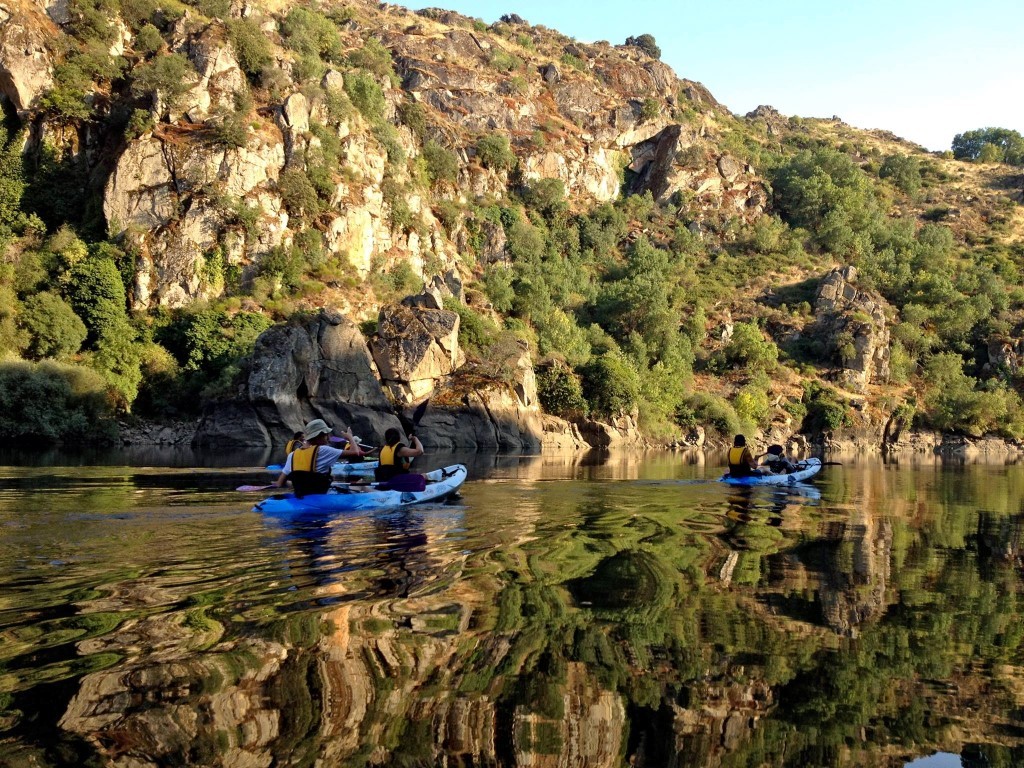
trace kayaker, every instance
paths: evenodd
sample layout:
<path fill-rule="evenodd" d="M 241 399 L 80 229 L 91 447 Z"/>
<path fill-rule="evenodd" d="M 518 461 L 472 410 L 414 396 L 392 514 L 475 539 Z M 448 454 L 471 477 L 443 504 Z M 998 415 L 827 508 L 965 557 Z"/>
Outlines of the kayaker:
<path fill-rule="evenodd" d="M 379 465 L 375 471 L 375 481 L 384 482 L 398 475 L 408 473 L 412 459 L 423 454 L 423 447 L 419 440 L 414 434 L 410 435 L 411 446 L 404 445 L 401 433 L 397 428 L 390 428 L 385 432 L 384 445 L 380 448 L 379 459 Z"/>
<path fill-rule="evenodd" d="M 783 446 L 775 444 L 768 447 L 762 463 L 762 468 L 766 468 L 772 474 L 781 474 L 793 472 L 797 466 L 785 456 Z"/>
<path fill-rule="evenodd" d="M 737 434 L 734 439 L 734 443 L 728 454 L 729 474 L 733 477 L 743 477 L 762 473 L 758 466 L 757 461 L 747 445 L 745 435 Z"/>
<path fill-rule="evenodd" d="M 362 451 L 350 428 L 341 434 L 348 441 L 345 449 L 333 448 L 328 444 L 333 430 L 323 419 L 314 419 L 306 424 L 303 431 L 306 447 L 299 448 L 289 454 L 282 471 L 275 483 L 276 487 L 283 487 L 286 482 L 291 482 L 296 496 L 300 498 L 306 495 L 327 493 L 331 485 L 331 467 L 343 456 L 362 455 Z"/>
<path fill-rule="evenodd" d="M 293 435 L 292 439 L 287 442 L 285 448 L 286 456 L 291 454 L 295 450 L 299 448 L 305 447 L 304 431 L 296 431 Z"/>

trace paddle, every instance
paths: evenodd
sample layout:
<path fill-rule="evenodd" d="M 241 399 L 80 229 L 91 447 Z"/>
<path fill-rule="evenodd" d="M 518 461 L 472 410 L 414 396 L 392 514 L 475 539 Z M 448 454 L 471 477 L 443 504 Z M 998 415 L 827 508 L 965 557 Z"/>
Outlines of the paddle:
<path fill-rule="evenodd" d="M 259 492 L 279 488 L 274 484 L 267 485 L 260 486 L 252 485 L 243 485 L 236 488 L 236 491 L 241 492 Z"/>

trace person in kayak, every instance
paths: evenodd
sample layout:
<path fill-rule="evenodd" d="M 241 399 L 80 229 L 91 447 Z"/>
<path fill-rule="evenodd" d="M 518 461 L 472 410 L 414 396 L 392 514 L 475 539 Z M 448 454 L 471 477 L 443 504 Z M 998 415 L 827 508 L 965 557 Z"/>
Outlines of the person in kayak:
<path fill-rule="evenodd" d="M 295 450 L 299 448 L 305 447 L 305 439 L 303 431 L 296 431 L 293 435 L 292 439 L 287 442 L 285 448 L 286 456 L 291 454 Z"/>
<path fill-rule="evenodd" d="M 295 450 L 288 456 L 282 472 L 275 483 L 276 487 L 283 487 L 286 482 L 291 482 L 296 497 L 301 498 L 306 495 L 327 493 L 331 485 L 331 467 L 343 456 L 362 456 L 362 451 L 350 429 L 341 434 L 348 441 L 345 449 L 330 447 L 329 442 L 332 429 L 323 419 L 315 419 L 306 424 L 303 433 L 307 446 Z"/>
<path fill-rule="evenodd" d="M 423 454 L 423 447 L 419 440 L 414 434 L 410 435 L 411 446 L 404 445 L 401 433 L 397 428 L 389 428 L 385 433 L 384 445 L 380 448 L 379 459 L 379 465 L 375 470 L 375 481 L 380 482 L 385 482 L 398 475 L 408 473 L 412 459 Z"/>
<path fill-rule="evenodd" d="M 734 437 L 734 443 L 728 454 L 729 474 L 733 477 L 742 477 L 762 474 L 756 459 L 746 444 L 745 435 L 739 434 Z"/>
<path fill-rule="evenodd" d="M 766 468 L 769 473 L 774 474 L 784 474 L 792 472 L 796 469 L 796 465 L 785 456 L 783 446 L 775 444 L 768 447 L 762 463 L 762 468 Z"/>

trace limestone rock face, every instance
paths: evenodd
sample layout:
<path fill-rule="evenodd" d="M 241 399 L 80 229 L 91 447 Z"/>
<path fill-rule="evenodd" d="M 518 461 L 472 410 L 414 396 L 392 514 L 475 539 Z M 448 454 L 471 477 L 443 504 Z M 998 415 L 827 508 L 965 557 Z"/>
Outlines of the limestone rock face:
<path fill-rule="evenodd" d="M 58 36 L 56 27 L 39 6 L 27 0 L 3 0 L 0 4 L 0 92 L 8 99 L 19 114 L 23 114 L 32 107 L 37 98 L 53 84 L 52 72 L 53 60 L 47 44 Z"/>
<path fill-rule="evenodd" d="M 815 304 L 815 329 L 843 359 L 842 384 L 863 394 L 868 384 L 887 381 L 889 375 L 890 333 L 883 300 L 858 289 L 855 284 L 857 276 L 856 268 L 837 268 L 828 274 L 819 287 Z"/>
<path fill-rule="evenodd" d="M 379 316 L 377 336 L 372 343 L 373 356 L 382 378 L 399 401 L 410 402 L 420 399 L 433 391 L 438 379 L 451 374 L 463 364 L 465 356 L 458 344 L 459 317 L 457 313 L 441 309 L 416 308 L 400 305 L 382 308 Z"/>
<path fill-rule="evenodd" d="M 310 419 L 323 418 L 337 429 L 349 426 L 363 438 L 380 437 L 387 428 L 400 425 L 380 384 L 364 338 L 356 325 L 335 311 L 324 311 L 302 326 L 280 326 L 269 329 L 257 339 L 243 398 L 239 401 L 213 405 L 205 414 L 194 442 L 199 445 L 223 444 L 266 445 L 285 442 Z"/>

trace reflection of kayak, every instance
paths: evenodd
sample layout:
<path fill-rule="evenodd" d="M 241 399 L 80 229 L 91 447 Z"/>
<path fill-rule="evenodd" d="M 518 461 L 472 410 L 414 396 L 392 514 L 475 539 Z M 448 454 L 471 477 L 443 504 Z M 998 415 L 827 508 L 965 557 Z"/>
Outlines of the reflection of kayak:
<path fill-rule="evenodd" d="M 353 510 L 360 511 L 397 508 L 443 499 L 462 485 L 467 477 L 467 469 L 463 464 L 451 466 L 424 474 L 427 484 L 424 491 L 377 490 L 375 486 L 368 486 L 368 490 L 352 490 L 345 488 L 337 488 L 326 494 L 307 495 L 300 499 L 291 494 L 276 495 L 258 503 L 253 509 L 270 516 L 287 518 Z"/>
<path fill-rule="evenodd" d="M 332 477 L 347 477 L 369 475 L 373 474 L 375 469 L 379 466 L 379 461 L 352 462 L 341 462 L 335 463 L 332 467 Z M 276 464 L 267 466 L 267 470 L 278 475 L 283 469 L 283 465 Z"/>
<path fill-rule="evenodd" d="M 719 481 L 734 485 L 756 486 L 761 485 L 792 485 L 812 477 L 820 471 L 822 465 L 820 460 L 816 458 L 810 458 L 798 463 L 798 470 L 785 474 L 761 475 L 752 475 L 736 478 L 732 477 L 727 473 L 721 477 Z"/>

